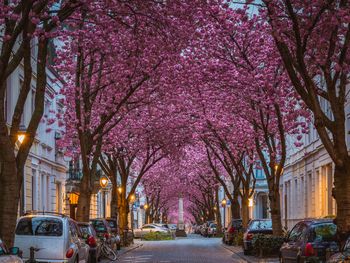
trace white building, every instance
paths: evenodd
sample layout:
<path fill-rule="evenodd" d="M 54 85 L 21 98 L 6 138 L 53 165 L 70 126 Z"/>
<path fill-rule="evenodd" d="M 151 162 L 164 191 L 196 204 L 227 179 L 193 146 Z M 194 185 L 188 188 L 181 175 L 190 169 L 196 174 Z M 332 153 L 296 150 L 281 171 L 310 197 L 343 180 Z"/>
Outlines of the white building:
<path fill-rule="evenodd" d="M 249 201 L 249 219 L 259 219 L 270 218 L 269 208 L 268 193 L 268 188 L 266 180 L 264 173 L 262 169 L 258 169 L 256 168 L 254 172 L 255 174 L 256 181 L 254 193 L 252 197 Z M 232 218 L 231 211 L 231 204 L 226 196 L 224 192 L 223 187 L 220 187 L 219 194 L 220 211 L 221 215 L 222 225 L 226 225 L 230 222 Z M 232 183 L 228 182 L 227 181 L 227 185 L 230 192 L 233 193 L 233 187 Z M 221 202 L 225 197 L 227 204 L 225 208 L 221 206 Z M 240 197 L 239 202 L 241 203 Z"/>
<path fill-rule="evenodd" d="M 336 215 L 336 204 L 335 200 L 332 196 L 332 192 L 334 177 L 334 165 L 330 157 L 324 147 L 319 137 L 315 128 L 310 123 L 310 132 L 303 137 L 304 146 L 297 148 L 294 145 L 293 140 L 290 140 L 290 146 L 287 152 L 287 158 L 283 176 L 282 177 L 280 187 L 283 221 L 282 223 L 290 229 L 299 221 L 306 218 L 318 218 Z M 348 104 L 346 114 L 347 122 L 346 133 L 348 136 L 347 140 L 348 148 L 350 144 L 350 108 Z M 321 105 L 325 113 L 331 117 L 331 112 L 324 99 L 321 103 Z"/>
<path fill-rule="evenodd" d="M 63 154 L 57 151 L 56 140 L 59 136 L 59 130 L 57 122 L 50 125 L 46 121 L 42 121 L 39 126 L 25 166 L 23 186 L 20 213 L 31 210 L 39 210 L 52 211 L 64 213 L 65 186 L 66 172 L 66 164 L 63 158 Z M 56 118 L 55 114 L 63 112 L 63 106 L 56 95 L 59 91 L 60 85 L 57 81 L 58 77 L 52 70 L 47 69 L 47 86 L 45 100 L 44 119 Z M 8 123 L 10 125 L 24 75 L 22 63 L 9 77 L 7 81 L 6 100 L 5 104 L 6 112 L 5 112 Z M 28 127 L 35 105 L 35 100 L 36 76 L 34 72 L 32 79 L 31 90 L 28 95 L 21 122 L 21 126 Z"/>

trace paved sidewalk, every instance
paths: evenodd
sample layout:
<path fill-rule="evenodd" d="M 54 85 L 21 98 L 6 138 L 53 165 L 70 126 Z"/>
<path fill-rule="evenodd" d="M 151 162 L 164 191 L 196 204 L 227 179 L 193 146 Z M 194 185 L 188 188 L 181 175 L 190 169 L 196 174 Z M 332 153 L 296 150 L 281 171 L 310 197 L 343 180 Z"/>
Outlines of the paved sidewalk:
<path fill-rule="evenodd" d="M 260 258 L 253 256 L 248 256 L 244 255 L 242 248 L 237 246 L 230 246 L 222 244 L 223 247 L 228 250 L 232 252 L 237 256 L 249 263 L 278 263 L 279 261 L 280 260 L 276 257 L 270 258 Z"/>

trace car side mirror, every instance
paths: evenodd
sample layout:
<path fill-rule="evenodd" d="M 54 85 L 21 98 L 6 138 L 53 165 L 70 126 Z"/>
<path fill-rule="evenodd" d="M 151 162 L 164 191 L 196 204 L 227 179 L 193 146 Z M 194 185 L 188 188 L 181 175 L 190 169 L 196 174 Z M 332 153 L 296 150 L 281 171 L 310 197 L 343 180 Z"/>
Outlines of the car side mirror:
<path fill-rule="evenodd" d="M 12 255 L 19 255 L 20 250 L 19 249 L 18 247 L 12 247 L 9 249 L 9 253 Z"/>

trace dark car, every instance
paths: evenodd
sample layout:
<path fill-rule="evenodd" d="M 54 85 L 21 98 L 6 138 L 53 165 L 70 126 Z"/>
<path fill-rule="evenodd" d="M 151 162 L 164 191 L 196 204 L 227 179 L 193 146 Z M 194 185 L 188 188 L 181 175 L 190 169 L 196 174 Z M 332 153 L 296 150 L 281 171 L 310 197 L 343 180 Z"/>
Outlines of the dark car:
<path fill-rule="evenodd" d="M 296 224 L 290 232 L 280 250 L 280 258 L 281 262 L 287 262 L 291 261 L 296 262 L 305 262 L 309 259 L 319 262 L 325 262 L 328 257 L 338 251 L 338 245 L 336 241 L 336 236 L 337 228 L 333 221 L 328 219 L 318 219 L 314 220 L 304 220 Z"/>
<path fill-rule="evenodd" d="M 272 234 L 272 223 L 271 219 L 253 219 L 249 224 L 243 236 L 243 250 L 245 255 L 248 255 L 251 251 L 253 247 L 252 246 L 252 240 L 255 234 Z"/>
<path fill-rule="evenodd" d="M 110 226 L 106 219 L 102 218 L 97 218 L 99 219 L 94 219 L 90 220 L 90 222 L 93 226 L 96 232 L 98 237 L 101 239 L 106 238 L 107 242 L 111 245 L 111 248 L 115 250 L 117 246 L 117 239 L 113 233 L 111 228 L 110 227 Z"/>
<path fill-rule="evenodd" d="M 337 253 L 330 257 L 327 261 L 327 263 L 343 263 L 350 262 L 350 237 L 349 237 L 346 242 L 344 246 L 339 253 Z"/>
<path fill-rule="evenodd" d="M 119 230 L 118 223 L 117 219 L 113 218 L 106 218 L 106 220 L 108 223 L 114 236 L 116 240 L 115 241 L 117 245 L 117 248 L 119 251 L 121 243 Z"/>
<path fill-rule="evenodd" d="M 79 222 L 78 221 L 78 226 L 80 231 L 82 235 L 82 237 L 89 246 L 89 262 L 94 263 L 98 262 L 100 257 L 101 251 L 101 243 L 91 223 Z"/>
<path fill-rule="evenodd" d="M 235 236 L 238 232 L 243 231 L 242 219 L 233 219 L 228 225 L 224 232 L 223 241 L 225 244 L 232 245 Z"/>

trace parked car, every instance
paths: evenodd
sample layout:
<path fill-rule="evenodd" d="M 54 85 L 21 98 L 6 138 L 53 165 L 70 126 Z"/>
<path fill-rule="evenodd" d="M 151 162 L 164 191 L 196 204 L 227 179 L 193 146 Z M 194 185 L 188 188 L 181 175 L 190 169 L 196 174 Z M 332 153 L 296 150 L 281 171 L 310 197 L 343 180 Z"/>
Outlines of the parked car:
<path fill-rule="evenodd" d="M 120 238 L 119 238 L 113 234 L 112 230 L 109 223 L 108 223 L 106 219 L 102 218 L 98 218 L 90 220 L 90 222 L 94 228 L 94 229 L 96 232 L 99 239 L 100 239 L 106 238 L 107 241 L 113 250 L 116 250 L 119 242 L 120 245 Z"/>
<path fill-rule="evenodd" d="M 91 223 L 83 222 L 79 222 L 78 225 L 80 231 L 82 235 L 82 237 L 89 246 L 89 259 L 90 263 L 94 263 L 98 262 L 101 254 L 101 242 L 96 233 Z"/>
<path fill-rule="evenodd" d="M 224 232 L 223 241 L 225 244 L 232 245 L 234 240 L 235 234 L 236 236 L 238 232 L 243 231 L 242 219 L 233 219 L 228 225 Z"/>
<path fill-rule="evenodd" d="M 4 242 L 0 239 L 0 262 L 3 263 L 23 263 L 23 260 L 18 256 L 20 251 L 18 247 L 10 247 L 12 248 L 8 249 Z"/>
<path fill-rule="evenodd" d="M 163 228 L 167 230 L 170 230 L 168 225 L 166 224 L 158 223 L 154 223 L 152 224 Z"/>
<path fill-rule="evenodd" d="M 341 250 L 341 251 L 331 256 L 327 261 L 327 263 L 346 263 L 350 262 L 350 237 L 349 237 L 346 242 L 342 249 Z"/>
<path fill-rule="evenodd" d="M 33 247 L 39 250 L 35 252 L 35 260 L 43 262 L 67 262 L 71 263 L 82 262 L 88 262 L 89 254 L 89 247 L 82 238 L 76 222 L 70 218 L 64 215 L 42 212 L 44 213 L 33 213 L 25 215 L 18 220 L 15 232 L 14 246 L 19 248 L 23 253 L 23 259 L 28 260 L 30 256 L 30 248 Z"/>
<path fill-rule="evenodd" d="M 134 229 L 134 237 L 137 238 L 142 238 L 142 236 L 150 232 L 168 233 L 170 233 L 170 231 L 159 226 L 152 224 L 145 224 L 147 225 L 143 225 L 142 228 L 136 229 Z"/>
<path fill-rule="evenodd" d="M 211 237 L 216 236 L 217 232 L 217 224 L 215 223 L 211 223 L 208 228 L 208 237 Z"/>
<path fill-rule="evenodd" d="M 177 225 L 175 224 L 167 224 L 170 231 L 172 232 L 176 231 L 177 227 Z"/>
<path fill-rule="evenodd" d="M 328 257 L 332 254 L 338 252 L 338 245 L 336 241 L 336 234 L 337 228 L 331 219 L 317 219 L 315 220 L 303 220 L 296 224 L 287 236 L 286 241 L 282 246 L 280 250 L 280 256 L 281 262 L 295 261 L 298 262 L 305 262 L 309 257 L 319 262 L 325 262 L 328 252 Z"/>
<path fill-rule="evenodd" d="M 253 219 L 249 224 L 243 236 L 243 250 L 245 255 L 247 255 L 251 252 L 252 248 L 252 240 L 255 234 L 272 234 L 272 223 L 271 219 Z"/>
<path fill-rule="evenodd" d="M 207 223 L 203 223 L 205 224 L 202 224 L 200 229 L 200 233 L 203 237 L 207 237 L 208 235 L 208 227 Z"/>
<path fill-rule="evenodd" d="M 106 218 L 106 220 L 108 223 L 115 238 L 116 239 L 115 242 L 117 246 L 117 249 L 120 250 L 121 242 L 120 234 L 119 231 L 118 222 L 116 218 Z"/>

